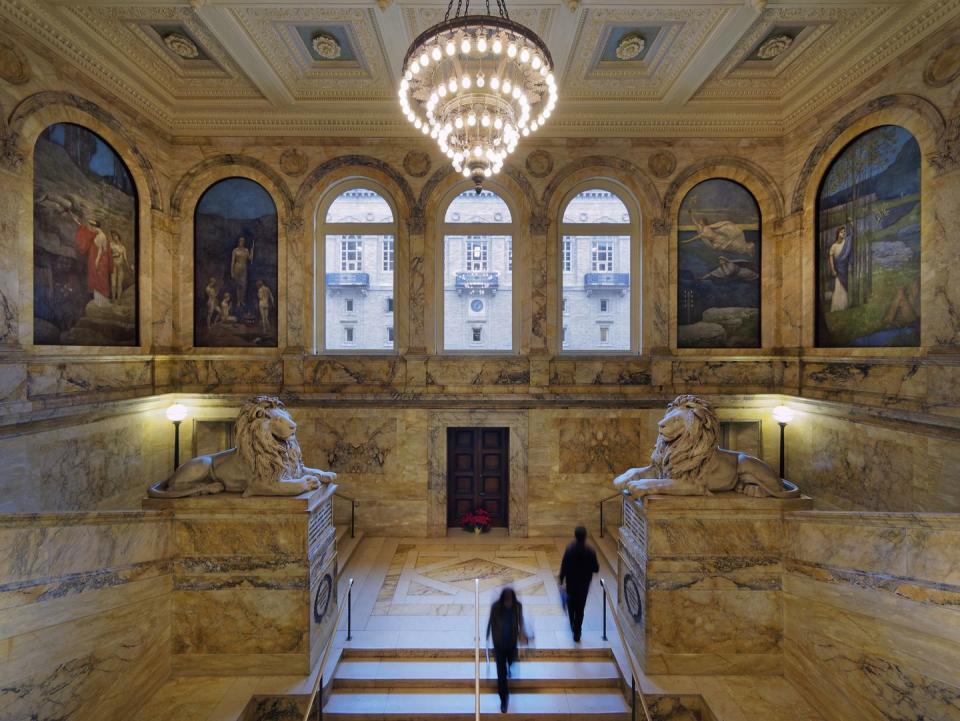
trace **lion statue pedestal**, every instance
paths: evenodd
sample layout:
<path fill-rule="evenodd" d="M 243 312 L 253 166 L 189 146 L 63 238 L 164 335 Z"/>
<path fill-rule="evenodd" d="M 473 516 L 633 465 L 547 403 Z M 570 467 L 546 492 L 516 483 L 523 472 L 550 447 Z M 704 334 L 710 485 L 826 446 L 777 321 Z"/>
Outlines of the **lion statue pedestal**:
<path fill-rule="evenodd" d="M 796 487 L 781 479 L 760 459 L 716 447 L 720 421 L 705 400 L 683 395 L 671 403 L 659 426 L 660 431 L 650 465 L 624 472 L 614 483 L 625 492 L 619 541 L 619 606 L 635 636 L 630 640 L 647 673 L 697 675 L 780 675 L 783 667 L 782 586 L 785 552 L 784 513 L 812 508 L 811 499 L 802 497 Z"/>
<path fill-rule="evenodd" d="M 173 581 L 172 668 L 174 675 L 305 675 L 309 673 L 330 633 L 337 608 L 336 588 L 337 552 L 331 501 L 337 486 L 330 482 L 336 475 L 303 466 L 295 435 L 296 425 L 277 398 L 256 397 L 245 405 L 236 423 L 237 448 L 187 461 L 165 482 L 154 485 L 142 503 L 143 510 L 166 511 L 173 525 Z"/>

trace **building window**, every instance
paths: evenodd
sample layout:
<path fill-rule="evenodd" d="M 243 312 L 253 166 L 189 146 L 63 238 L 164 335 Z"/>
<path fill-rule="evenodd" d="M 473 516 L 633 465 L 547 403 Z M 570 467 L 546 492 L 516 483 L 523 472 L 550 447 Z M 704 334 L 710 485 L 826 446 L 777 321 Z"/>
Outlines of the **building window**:
<path fill-rule="evenodd" d="M 513 346 L 512 243 L 515 233 L 510 209 L 500 196 L 487 189 L 478 194 L 470 189 L 454 197 L 446 209 L 440 229 L 443 237 L 441 281 L 437 290 L 442 322 L 442 350 L 472 350 L 511 351 Z M 482 321 L 488 325 L 476 325 Z"/>
<path fill-rule="evenodd" d="M 485 239 L 471 238 L 466 241 L 465 270 L 472 272 L 488 271 L 489 241 Z"/>
<path fill-rule="evenodd" d="M 315 347 L 319 349 L 384 350 L 384 328 L 393 324 L 393 317 L 389 315 L 387 299 L 394 297 L 395 253 L 395 215 L 390 205 L 382 194 L 370 188 L 356 187 L 339 191 L 328 203 L 323 202 L 318 210 L 318 252 L 316 288 L 318 298 L 324 298 L 324 312 L 318 316 L 315 332 Z M 364 264 L 364 247 L 369 255 Z M 343 323 L 349 320 L 349 330 Z"/>
<path fill-rule="evenodd" d="M 394 343 L 394 328 L 389 326 L 386 330 L 386 339 L 388 344 L 393 345 Z"/>
<path fill-rule="evenodd" d="M 351 237 L 341 240 L 341 272 L 359 272 L 363 270 L 362 257 L 362 240 L 356 237 Z"/>
<path fill-rule="evenodd" d="M 562 342 L 563 346 L 567 346 L 567 335 L 568 329 L 565 325 L 562 329 Z"/>
<path fill-rule="evenodd" d="M 394 272 L 395 256 L 394 238 L 384 238 L 382 241 L 382 272 Z"/>
<path fill-rule="evenodd" d="M 613 272 L 614 268 L 614 245 L 613 241 L 607 240 L 594 240 L 592 244 L 592 270 L 595 272 Z"/>
<path fill-rule="evenodd" d="M 561 350 L 574 352 L 602 349 L 606 351 L 637 351 L 638 343 L 630 336 L 633 327 L 631 294 L 632 256 L 637 240 L 631 214 L 623 200 L 616 192 L 602 188 L 588 188 L 570 198 L 562 210 L 560 228 L 560 252 L 562 272 L 560 325 L 568 327 L 568 333 L 560 341 Z M 590 330 L 602 319 L 603 324 L 599 333 Z"/>
<path fill-rule="evenodd" d="M 394 300 L 391 296 L 386 299 L 386 313 L 394 313 Z"/>

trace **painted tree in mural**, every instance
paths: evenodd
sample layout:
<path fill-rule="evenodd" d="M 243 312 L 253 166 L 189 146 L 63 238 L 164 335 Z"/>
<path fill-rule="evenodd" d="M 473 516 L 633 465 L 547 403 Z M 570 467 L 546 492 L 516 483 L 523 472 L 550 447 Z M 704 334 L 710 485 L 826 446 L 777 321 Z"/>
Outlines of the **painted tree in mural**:
<path fill-rule="evenodd" d="M 35 142 L 34 158 L 34 340 L 35 344 L 127 346 L 137 345 L 137 198 L 132 177 L 120 156 L 101 137 L 83 127 L 65 122 L 48 127 Z"/>
<path fill-rule="evenodd" d="M 918 144 L 909 132 L 896 126 L 881 126 L 861 135 L 846 147 L 832 163 L 821 186 L 818 201 L 818 318 L 817 339 L 819 345 L 830 347 L 863 346 L 906 346 L 919 344 L 920 297 L 920 156 Z"/>

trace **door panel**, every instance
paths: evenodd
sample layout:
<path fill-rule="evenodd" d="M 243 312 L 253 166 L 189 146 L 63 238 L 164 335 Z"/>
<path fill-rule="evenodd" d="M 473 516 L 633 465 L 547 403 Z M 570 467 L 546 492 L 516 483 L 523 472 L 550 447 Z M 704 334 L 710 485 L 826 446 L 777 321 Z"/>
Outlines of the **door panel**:
<path fill-rule="evenodd" d="M 504 527 L 508 525 L 509 484 L 508 479 L 509 457 L 508 446 L 509 428 L 448 428 L 448 527 L 459 526 L 463 514 L 482 507 L 491 515 L 491 525 Z"/>

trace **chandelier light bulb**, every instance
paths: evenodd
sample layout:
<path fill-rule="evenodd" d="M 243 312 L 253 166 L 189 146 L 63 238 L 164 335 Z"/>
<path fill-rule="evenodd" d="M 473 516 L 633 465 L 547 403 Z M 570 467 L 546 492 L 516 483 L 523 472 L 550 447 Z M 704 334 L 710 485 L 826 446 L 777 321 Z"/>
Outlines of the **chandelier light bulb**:
<path fill-rule="evenodd" d="M 500 81 L 499 77 L 495 76 L 490 79 L 490 85 L 493 90 L 498 90 L 500 86 Z"/>
<path fill-rule="evenodd" d="M 471 43 L 468 38 L 464 38 L 461 44 L 460 50 L 464 54 L 469 54 L 471 50 Z"/>
<path fill-rule="evenodd" d="M 530 60 L 530 54 L 528 49 L 524 47 L 520 52 L 520 55 L 519 55 L 521 62 L 525 63 Z"/>
<path fill-rule="evenodd" d="M 475 114 L 472 113 L 468 115 L 467 121 L 468 125 L 472 127 L 476 125 L 477 119 Z"/>
<path fill-rule="evenodd" d="M 454 93 L 456 92 L 457 88 L 457 83 L 455 79 L 451 78 L 448 83 L 447 87 L 448 87 L 449 92 Z"/>
<path fill-rule="evenodd" d="M 542 65 L 542 61 L 539 55 L 533 55 L 531 62 L 531 66 L 534 70 L 538 70 Z"/>
<path fill-rule="evenodd" d="M 430 59 L 427 53 L 423 52 L 420 56 L 419 61 L 422 66 L 426 67 L 429 63 Z"/>
<path fill-rule="evenodd" d="M 509 80 L 505 80 L 502 86 L 504 94 L 505 93 L 510 93 L 512 88 L 512 84 Z"/>
<path fill-rule="evenodd" d="M 516 57 L 517 53 L 517 47 L 513 42 L 508 45 L 507 51 L 508 57 L 512 58 Z"/>
<path fill-rule="evenodd" d="M 431 56 L 434 61 L 439 61 L 442 56 L 441 50 L 440 50 L 439 46 L 434 46 L 431 52 Z"/>
<path fill-rule="evenodd" d="M 481 73 L 477 78 L 476 84 L 478 88 L 483 88 L 485 85 L 485 79 L 483 74 Z"/>
<path fill-rule="evenodd" d="M 463 126 L 463 121 L 462 117 L 457 117 L 454 123 L 454 125 L 457 129 L 461 129 Z"/>
<path fill-rule="evenodd" d="M 483 53 L 487 52 L 487 41 L 485 36 L 481 35 L 477 41 L 477 48 L 478 52 Z"/>
<path fill-rule="evenodd" d="M 493 53 L 498 56 L 502 51 L 503 47 L 502 42 L 499 37 L 494 39 L 492 46 Z"/>
<path fill-rule="evenodd" d="M 447 55 L 450 56 L 454 55 L 456 51 L 455 45 L 454 45 L 453 41 L 449 41 L 446 43 L 445 50 Z"/>
<path fill-rule="evenodd" d="M 470 169 L 466 167 L 465 167 L 462 172 L 463 176 L 467 178 L 471 177 L 470 176 Z"/>

